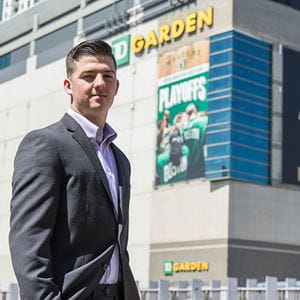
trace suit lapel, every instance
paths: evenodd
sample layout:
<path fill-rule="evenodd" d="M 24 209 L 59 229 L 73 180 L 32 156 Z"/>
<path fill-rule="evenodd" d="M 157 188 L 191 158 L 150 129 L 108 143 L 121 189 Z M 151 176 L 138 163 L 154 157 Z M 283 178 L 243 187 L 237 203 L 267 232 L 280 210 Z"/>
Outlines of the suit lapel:
<path fill-rule="evenodd" d="M 108 195 L 112 205 L 113 205 L 113 202 L 106 175 L 99 160 L 90 140 L 89 140 L 81 127 L 72 117 L 67 114 L 66 113 L 62 119 L 63 124 L 64 123 L 68 130 L 72 132 L 72 136 L 81 147 L 83 151 L 84 151 L 90 160 L 92 164 L 96 169 L 98 175 L 99 175 L 100 179 L 102 182 Z"/>
<path fill-rule="evenodd" d="M 124 165 L 124 161 L 122 158 L 123 154 L 118 148 L 118 147 L 113 144 L 111 144 L 117 168 L 118 175 L 119 189 L 119 212 L 121 212 L 119 215 L 120 219 L 120 223 L 124 223 L 124 219 L 123 219 L 126 214 L 124 210 L 126 207 L 127 200 L 125 196 L 126 194 L 126 189 L 129 188 L 128 177 L 124 174 L 128 173 L 126 171 L 127 167 Z"/>

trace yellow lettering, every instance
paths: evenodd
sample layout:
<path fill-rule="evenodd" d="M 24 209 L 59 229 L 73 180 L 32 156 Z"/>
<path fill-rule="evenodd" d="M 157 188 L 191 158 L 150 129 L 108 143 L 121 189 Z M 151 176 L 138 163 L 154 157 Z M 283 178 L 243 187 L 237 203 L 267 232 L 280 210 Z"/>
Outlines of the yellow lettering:
<path fill-rule="evenodd" d="M 179 270 L 179 263 L 175 263 L 174 262 L 173 267 L 174 272 L 178 272 Z"/>
<path fill-rule="evenodd" d="M 185 271 L 185 264 L 184 263 L 180 263 L 179 267 L 179 271 Z"/>
<path fill-rule="evenodd" d="M 209 269 L 209 263 L 207 262 L 203 262 L 202 265 L 202 271 L 208 271 Z"/>
<path fill-rule="evenodd" d="M 196 17 L 197 17 L 196 13 L 193 13 L 189 15 L 186 18 L 186 32 L 190 33 L 196 31 Z"/>
<path fill-rule="evenodd" d="M 201 266 L 202 268 L 201 263 L 201 262 L 197 262 L 197 271 L 201 271 Z"/>
<path fill-rule="evenodd" d="M 145 44 L 145 48 L 147 48 L 154 47 L 158 45 L 158 43 L 156 35 L 154 31 L 149 31 L 147 35 L 147 39 Z"/>
<path fill-rule="evenodd" d="M 191 269 L 190 264 L 191 263 L 187 262 L 185 264 L 185 271 L 190 271 Z"/>
<path fill-rule="evenodd" d="M 211 5 L 207 10 L 207 14 L 204 10 L 200 10 L 198 13 L 198 18 L 197 16 L 198 22 L 198 28 L 202 29 L 204 25 L 211 26 L 213 23 L 213 8 Z"/>
<path fill-rule="evenodd" d="M 194 262 L 192 262 L 190 266 L 191 267 L 191 271 L 196 271 L 197 269 L 197 264 Z"/>
<path fill-rule="evenodd" d="M 183 20 L 177 19 L 178 20 L 174 20 L 171 25 L 171 35 L 172 39 L 176 39 L 182 36 L 183 35 L 185 28 L 185 24 Z"/>
<path fill-rule="evenodd" d="M 159 43 L 162 44 L 165 42 L 168 42 L 170 39 L 169 35 L 170 31 L 170 26 L 168 25 L 161 25 L 159 29 Z"/>
<path fill-rule="evenodd" d="M 136 36 L 135 36 L 132 42 L 132 48 L 134 53 L 138 53 L 142 51 L 144 49 L 145 43 L 144 37 L 142 35 L 138 35 Z"/>

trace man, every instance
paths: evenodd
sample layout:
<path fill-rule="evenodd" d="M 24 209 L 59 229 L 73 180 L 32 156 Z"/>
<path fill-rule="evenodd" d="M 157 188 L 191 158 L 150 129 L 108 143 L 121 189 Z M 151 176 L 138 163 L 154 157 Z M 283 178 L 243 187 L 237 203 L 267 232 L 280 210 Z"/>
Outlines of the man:
<path fill-rule="evenodd" d="M 67 77 L 64 81 L 64 89 L 71 99 L 71 108 L 60 121 L 48 127 L 30 132 L 20 144 L 15 160 L 15 168 L 13 178 L 13 192 L 11 204 L 11 227 L 9 240 L 13 265 L 19 283 L 21 298 L 26 300 L 47 299 L 98 299 L 137 300 L 139 296 L 134 279 L 129 266 L 127 250 L 130 165 L 126 157 L 112 142 L 117 135 L 106 122 L 107 115 L 118 89 L 119 83 L 116 77 L 116 63 L 109 45 L 100 40 L 91 40 L 80 43 L 69 52 L 66 61 Z"/>

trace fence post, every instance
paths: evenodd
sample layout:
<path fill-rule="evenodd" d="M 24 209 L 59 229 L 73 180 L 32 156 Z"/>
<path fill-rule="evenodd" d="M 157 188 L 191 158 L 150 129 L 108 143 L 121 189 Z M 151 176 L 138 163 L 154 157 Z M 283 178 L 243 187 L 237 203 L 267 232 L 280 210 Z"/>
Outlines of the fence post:
<path fill-rule="evenodd" d="M 237 300 L 237 288 L 238 284 L 237 282 L 237 278 L 228 278 L 227 283 L 227 300 Z"/>
<path fill-rule="evenodd" d="M 274 277 L 267 276 L 265 281 L 266 283 L 266 295 L 265 300 L 272 300 L 277 299 L 277 279 L 278 278 Z"/>
<path fill-rule="evenodd" d="M 258 293 L 255 291 L 247 291 L 246 294 L 246 299 L 251 300 L 257 300 L 258 297 L 257 296 Z M 248 288 L 252 288 L 257 287 L 257 280 L 255 279 L 247 279 L 246 282 L 246 287 Z"/>
<path fill-rule="evenodd" d="M 296 300 L 296 294 L 295 292 L 287 291 L 286 291 L 284 296 L 284 300 Z M 289 287 L 296 287 L 296 279 L 292 278 L 286 278 L 286 285 L 287 289 Z"/>
<path fill-rule="evenodd" d="M 221 285 L 221 281 L 219 280 L 212 280 L 211 284 L 211 288 L 214 289 L 220 289 Z M 221 292 L 220 290 L 216 291 L 213 291 L 212 289 L 212 293 L 211 300 L 220 300 Z"/>
<path fill-rule="evenodd" d="M 193 279 L 192 282 L 192 300 L 201 300 L 202 298 L 202 281 L 197 279 Z"/>
<path fill-rule="evenodd" d="M 150 294 L 148 298 L 147 297 L 146 295 L 145 299 L 153 300 L 157 300 L 158 298 L 158 293 L 156 292 L 152 292 L 148 293 Z M 150 281 L 149 286 L 150 289 L 158 289 L 158 282 L 156 281 Z"/>
<path fill-rule="evenodd" d="M 179 300 L 184 300 L 188 299 L 188 297 L 187 292 L 183 291 L 181 292 L 179 292 L 178 298 L 175 298 Z M 186 289 L 188 286 L 188 282 L 186 281 L 179 281 L 178 284 L 178 288 L 181 289 Z"/>
<path fill-rule="evenodd" d="M 9 286 L 8 300 L 17 300 L 19 299 L 19 295 L 18 286 L 16 283 L 11 283 Z"/>
<path fill-rule="evenodd" d="M 170 285 L 168 280 L 160 280 L 159 285 L 158 300 L 168 300 L 169 298 L 169 285 Z"/>

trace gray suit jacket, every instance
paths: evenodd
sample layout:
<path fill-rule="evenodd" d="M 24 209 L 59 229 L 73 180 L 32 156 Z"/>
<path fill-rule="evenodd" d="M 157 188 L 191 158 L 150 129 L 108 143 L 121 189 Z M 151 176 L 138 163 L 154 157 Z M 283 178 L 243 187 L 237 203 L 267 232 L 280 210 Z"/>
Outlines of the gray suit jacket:
<path fill-rule="evenodd" d="M 122 274 L 124 286 L 125 300 L 134 300 L 139 299 L 137 288 L 129 266 L 127 249 L 128 233 L 128 214 L 130 191 L 130 166 L 126 157 L 116 146 L 112 144 L 118 171 L 120 189 L 120 209 L 122 213 L 121 226 L 115 216 L 112 199 L 105 174 L 90 141 L 76 121 L 66 114 L 60 121 L 48 127 L 30 132 L 20 144 L 15 160 L 15 166 L 13 178 L 13 192 L 11 204 L 11 226 L 9 240 L 13 265 L 20 289 L 21 298 L 26 300 L 45 299 L 87 299 L 101 279 L 111 258 L 115 246 L 119 241 Z"/>

